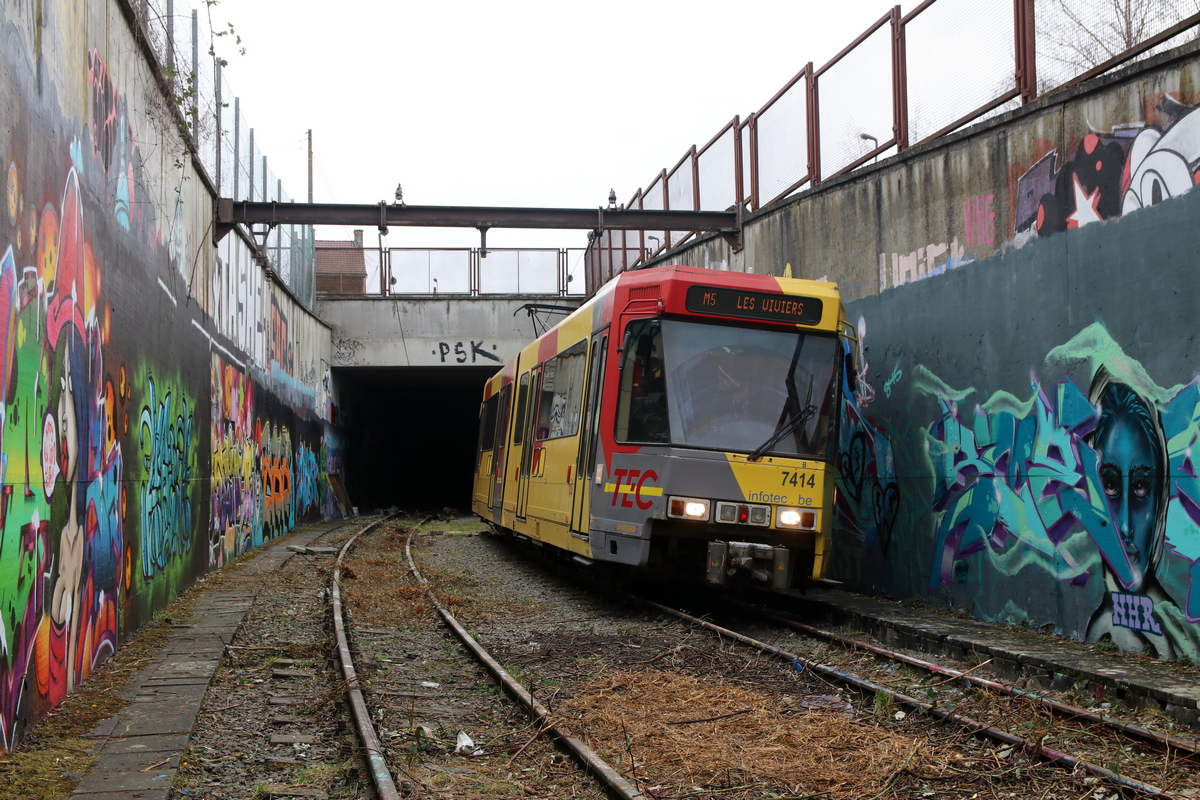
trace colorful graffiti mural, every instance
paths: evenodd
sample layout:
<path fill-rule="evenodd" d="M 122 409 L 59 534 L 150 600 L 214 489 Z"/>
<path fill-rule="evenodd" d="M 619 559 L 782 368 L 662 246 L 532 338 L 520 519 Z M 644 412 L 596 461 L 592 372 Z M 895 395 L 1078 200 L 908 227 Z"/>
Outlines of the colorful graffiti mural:
<path fill-rule="evenodd" d="M 141 504 L 142 574 L 148 580 L 167 567 L 171 560 L 185 556 L 191 549 L 193 510 L 192 496 L 196 457 L 193 439 L 193 408 L 180 389 L 158 388 L 152 378 L 148 378 L 146 391 L 147 403 L 141 411 L 139 441 L 146 478 L 141 488 Z"/>
<path fill-rule="evenodd" d="M 238 368 L 215 353 L 211 357 L 212 412 L 211 423 L 213 477 L 211 501 L 209 556 L 211 566 L 218 566 L 289 530 L 297 519 L 313 519 L 322 516 L 324 471 L 320 469 L 312 446 L 299 437 L 294 445 L 291 425 L 271 421 L 272 402 L 256 408 L 255 398 L 266 395 Z"/>
<path fill-rule="evenodd" d="M 222 566 L 228 560 L 261 544 L 261 504 L 256 475 L 257 450 L 253 436 L 253 387 L 242 371 L 225 361 L 217 354 L 211 354 L 211 379 L 212 402 L 211 417 L 212 475 L 209 551 L 209 564 L 214 567 Z"/>
<path fill-rule="evenodd" d="M 899 508 L 899 494 L 892 443 L 876 422 L 866 412 L 867 405 L 874 399 L 874 392 L 868 380 L 869 367 L 866 355 L 866 326 L 861 318 L 858 324 L 857 356 L 858 372 L 852 375 L 848 372 L 843 375 L 843 406 L 839 429 L 836 485 L 838 489 L 836 510 L 839 530 L 850 534 L 865 551 L 877 549 L 886 557 L 891 541 L 891 536 Z"/>
<path fill-rule="evenodd" d="M 954 582 L 957 565 L 982 557 L 991 571 L 1010 576 L 1027 569 L 1082 592 L 1096 605 L 1084 628 L 1087 641 L 1110 639 L 1124 650 L 1153 652 L 1161 657 L 1200 657 L 1200 528 L 1200 481 L 1192 455 L 1200 436 L 1200 379 L 1168 389 L 1157 386 L 1138 363 L 1127 357 L 1101 324 L 1093 324 L 1047 355 L 1047 364 L 1087 363 L 1090 382 L 1085 388 L 1068 379 L 1048 387 L 1032 378 L 1027 401 L 1001 391 L 967 411 L 959 404 L 965 395 L 931 378 L 918 386 L 936 398 L 942 414 L 928 429 L 928 450 L 936 483 L 933 508 L 938 521 L 929 586 L 933 589 Z"/>
<path fill-rule="evenodd" d="M 0 572 L 15 579 L 0 582 L 0 622 L 4 626 L 0 667 L 0 744 L 9 749 L 19 736 L 22 721 L 54 706 L 116 648 L 129 556 L 126 529 L 128 513 L 122 438 L 130 392 L 122 366 L 116 379 L 104 364 L 109 335 L 109 309 L 100 298 L 101 272 L 86 225 L 78 171 L 69 166 L 58 200 L 37 204 L 28 218 L 21 169 L 12 161 L 8 171 L 9 244 L 0 265 L 0 410 L 3 416 L 0 468 L 4 483 L 0 506 Z M 18 269 L 18 258 L 30 265 Z"/>
<path fill-rule="evenodd" d="M 323 425 L 312 348 L 305 349 L 303 376 L 293 346 L 309 319 L 287 300 L 274 300 L 270 318 L 254 303 L 238 304 L 238 321 L 244 331 L 272 330 L 271 360 L 241 352 L 242 340 L 217 340 L 205 329 L 224 325 L 191 301 L 189 280 L 213 286 L 199 243 L 208 241 L 191 210 L 212 205 L 206 189 L 185 180 L 186 160 L 159 157 L 171 146 L 185 153 L 174 126 L 150 122 L 134 65 L 121 69 L 140 90 L 127 95 L 95 47 L 31 57 L 29 20 L 0 9 L 7 45 L 0 53 L 0 90 L 12 125 L 0 126 L 0 170 L 5 190 L 0 210 L 0 576 L 0 749 L 9 750 L 29 728 L 116 650 L 119 642 L 214 565 L 292 527 L 296 519 L 314 519 L 322 508 Z M 70 27 L 86 20 L 49 6 L 37 18 L 38 31 L 54 41 L 87 42 L 87 34 Z M 223 274 L 230 287 L 264 284 L 264 274 L 246 258 L 250 274 Z M 278 387 L 269 374 L 286 369 L 288 383 Z M 196 401 L 211 394 L 212 420 Z M 157 153 L 149 164 L 142 158 L 143 148 Z"/>
<path fill-rule="evenodd" d="M 1041 155 L 1017 180 L 1013 231 L 1046 236 L 1148 207 L 1190 190 L 1195 184 L 1200 161 L 1200 118 L 1173 93 L 1160 93 L 1147 99 L 1146 123 L 1116 126 L 1109 132 L 1087 132 L 1065 159 L 1046 142 L 1040 142 Z"/>

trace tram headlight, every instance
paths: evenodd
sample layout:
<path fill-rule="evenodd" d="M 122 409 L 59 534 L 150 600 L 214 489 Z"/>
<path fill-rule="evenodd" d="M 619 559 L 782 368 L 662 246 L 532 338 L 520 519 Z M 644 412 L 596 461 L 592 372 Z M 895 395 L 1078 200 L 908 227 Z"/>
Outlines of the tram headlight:
<path fill-rule="evenodd" d="M 780 507 L 777 511 L 776 521 L 779 528 L 793 528 L 807 530 L 815 530 L 817 515 L 816 510 L 784 507 Z"/>
<path fill-rule="evenodd" d="M 708 521 L 710 512 L 710 504 L 708 500 L 704 499 L 681 497 L 670 497 L 668 504 L 668 517 L 675 518 Z"/>

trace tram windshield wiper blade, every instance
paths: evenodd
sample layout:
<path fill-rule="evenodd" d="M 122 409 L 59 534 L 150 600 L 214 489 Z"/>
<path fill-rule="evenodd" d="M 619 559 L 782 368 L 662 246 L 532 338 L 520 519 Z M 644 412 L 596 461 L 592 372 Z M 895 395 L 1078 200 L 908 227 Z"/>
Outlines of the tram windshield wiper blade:
<path fill-rule="evenodd" d="M 748 461 L 758 460 L 765 452 L 812 419 L 816 412 L 816 407 L 810 403 L 798 414 L 792 417 L 777 430 L 770 438 L 749 454 Z"/>
<path fill-rule="evenodd" d="M 785 381 L 788 398 L 781 413 L 776 430 L 771 437 L 749 454 L 748 461 L 758 460 L 765 452 L 812 418 L 816 411 L 812 403 L 813 384 L 810 380 L 804 408 L 800 408 L 797 388 L 795 384 L 795 374 L 806 339 L 805 335 L 799 335 Z M 798 412 L 789 418 L 788 413 L 790 408 Z"/>

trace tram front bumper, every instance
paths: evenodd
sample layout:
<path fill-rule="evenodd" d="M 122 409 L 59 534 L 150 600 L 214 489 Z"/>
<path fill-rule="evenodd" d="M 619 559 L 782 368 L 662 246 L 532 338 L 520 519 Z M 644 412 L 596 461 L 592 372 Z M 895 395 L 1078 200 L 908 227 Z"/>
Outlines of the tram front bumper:
<path fill-rule="evenodd" d="M 748 572 L 752 578 L 761 583 L 769 583 L 772 590 L 784 591 L 792 587 L 792 561 L 790 548 L 759 543 L 712 541 L 708 545 L 706 580 L 709 584 L 724 585 L 728 579 L 742 571 Z"/>

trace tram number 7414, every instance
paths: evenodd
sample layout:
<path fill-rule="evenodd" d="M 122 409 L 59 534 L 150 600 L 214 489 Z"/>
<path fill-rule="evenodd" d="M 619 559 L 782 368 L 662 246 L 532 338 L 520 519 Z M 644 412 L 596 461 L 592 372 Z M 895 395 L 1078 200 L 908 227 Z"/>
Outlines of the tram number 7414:
<path fill-rule="evenodd" d="M 782 473 L 782 486 L 804 487 L 815 488 L 815 474 L 811 473 L 806 474 L 798 471 L 792 471 L 784 470 Z"/>

